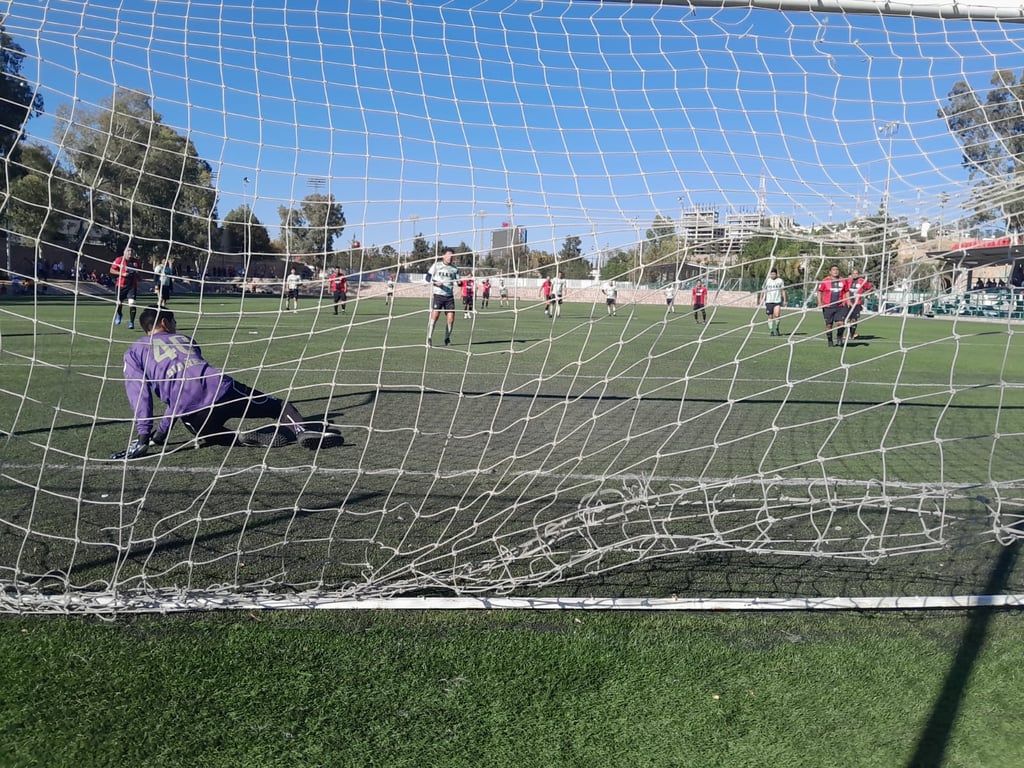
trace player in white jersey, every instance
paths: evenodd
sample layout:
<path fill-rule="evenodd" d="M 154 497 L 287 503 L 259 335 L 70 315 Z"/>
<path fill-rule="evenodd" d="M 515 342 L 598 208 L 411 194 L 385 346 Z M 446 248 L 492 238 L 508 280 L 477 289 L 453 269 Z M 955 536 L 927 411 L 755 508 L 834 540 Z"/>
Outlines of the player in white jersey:
<path fill-rule="evenodd" d="M 294 312 L 297 312 L 298 308 L 299 289 L 301 282 L 301 278 L 296 269 L 292 268 L 286 279 L 286 309 L 290 309 Z"/>
<path fill-rule="evenodd" d="M 561 308 L 566 292 L 566 281 L 563 271 L 558 271 L 556 276 L 552 282 L 552 300 L 554 316 L 560 316 Z"/>
<path fill-rule="evenodd" d="M 606 298 L 607 315 L 615 315 L 617 312 L 617 288 L 614 281 L 609 281 L 601 288 Z"/>
<path fill-rule="evenodd" d="M 778 269 L 772 268 L 763 285 L 759 299 L 759 304 L 763 302 L 768 321 L 769 336 L 781 336 L 780 324 L 781 308 L 786 302 L 785 281 L 778 277 Z"/>
<path fill-rule="evenodd" d="M 453 264 L 454 252 L 452 248 L 445 248 L 441 260 L 436 262 L 428 271 L 426 279 L 432 286 L 432 299 L 430 320 L 428 325 L 427 346 L 432 346 L 432 338 L 435 325 L 441 313 L 446 312 L 446 329 L 444 341 L 446 346 L 450 344 L 455 315 L 455 304 L 454 291 L 459 278 L 459 268 Z"/>

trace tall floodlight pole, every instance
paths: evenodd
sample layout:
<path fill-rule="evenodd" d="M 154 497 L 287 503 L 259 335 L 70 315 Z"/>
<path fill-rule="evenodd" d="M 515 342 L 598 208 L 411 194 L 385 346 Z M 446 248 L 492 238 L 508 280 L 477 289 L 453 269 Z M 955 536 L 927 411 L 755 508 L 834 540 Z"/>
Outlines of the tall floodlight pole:
<path fill-rule="evenodd" d="M 897 120 L 878 126 L 877 130 L 882 137 L 888 139 L 887 156 L 887 167 L 882 206 L 883 222 L 883 230 L 880 275 L 881 308 L 884 312 L 889 283 L 889 274 L 891 267 L 888 249 L 888 233 L 890 190 L 892 171 L 893 140 L 901 125 Z"/>
<path fill-rule="evenodd" d="M 506 201 L 509 213 L 509 271 L 518 275 L 516 256 L 516 232 L 513 209 L 514 205 L 513 201 L 510 196 Z"/>
<path fill-rule="evenodd" d="M 408 255 L 407 271 L 409 268 L 408 264 L 412 264 L 415 247 L 415 241 L 417 234 L 416 229 L 418 221 L 420 217 L 416 214 L 411 214 L 410 219 L 412 226 L 412 230 Z"/>
<path fill-rule="evenodd" d="M 641 236 L 641 231 L 638 217 L 633 217 L 632 221 L 637 237 L 637 243 L 638 261 L 637 266 L 638 270 L 637 277 L 635 283 L 638 289 L 642 280 L 643 270 L 643 240 Z"/>
<path fill-rule="evenodd" d="M 243 179 L 243 196 L 246 215 L 243 231 L 243 249 L 247 262 L 251 257 L 251 228 L 252 208 L 249 199 L 249 192 L 250 178 L 246 175 Z"/>
<path fill-rule="evenodd" d="M 477 214 L 480 218 L 479 233 L 479 244 L 474 257 L 474 273 L 476 269 L 478 257 L 481 255 L 486 241 L 486 228 L 485 223 L 487 212 L 481 209 Z"/>

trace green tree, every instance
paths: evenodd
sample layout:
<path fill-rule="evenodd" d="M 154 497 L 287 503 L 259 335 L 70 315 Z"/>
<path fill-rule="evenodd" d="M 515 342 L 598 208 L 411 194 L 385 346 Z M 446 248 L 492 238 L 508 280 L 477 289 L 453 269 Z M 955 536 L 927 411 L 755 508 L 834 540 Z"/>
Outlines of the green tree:
<path fill-rule="evenodd" d="M 342 234 L 347 223 L 344 214 L 342 205 L 336 201 L 333 194 L 313 193 L 302 199 L 297 208 L 282 206 L 278 208 L 281 225 L 280 246 L 282 251 L 290 256 L 297 255 L 314 255 L 321 266 L 326 266 L 333 249 L 334 239 Z"/>
<path fill-rule="evenodd" d="M 379 254 L 382 260 L 381 267 L 393 269 L 399 264 L 400 258 L 398 251 L 391 244 L 386 244 L 379 249 Z"/>
<path fill-rule="evenodd" d="M 975 214 L 974 221 L 978 223 L 998 218 L 1004 219 L 1009 229 L 1014 232 L 1024 230 L 1024 197 L 1020 194 L 1024 183 L 1024 83 L 1008 70 L 997 70 L 990 79 L 990 87 L 982 102 L 978 92 L 966 81 L 958 81 L 949 92 L 946 105 L 939 109 L 938 116 L 946 120 L 947 126 L 961 146 L 962 162 L 975 186 L 972 204 Z"/>
<path fill-rule="evenodd" d="M 802 278 L 801 272 L 805 254 L 816 253 L 818 249 L 818 244 L 804 240 L 768 237 L 754 237 L 744 245 L 740 255 L 740 263 L 729 269 L 729 276 L 752 281 L 759 285 L 763 282 L 771 268 L 777 269 L 780 277 L 788 283 L 799 282 Z"/>
<path fill-rule="evenodd" d="M 636 256 L 634 252 L 619 249 L 609 257 L 601 268 L 600 274 L 601 280 L 628 280 L 630 273 L 634 270 Z"/>
<path fill-rule="evenodd" d="M 227 253 L 247 253 L 254 256 L 267 255 L 273 253 L 274 249 L 267 229 L 247 204 L 245 204 L 227 213 L 224 218 L 223 236 L 221 240 L 220 250 Z"/>
<path fill-rule="evenodd" d="M 17 169 L 11 173 L 10 194 L 7 209 L 8 224 L 13 232 L 37 242 L 57 242 L 65 238 L 61 230 L 63 216 L 59 212 L 67 209 L 66 193 L 73 188 L 66 174 L 56 165 L 53 153 L 47 147 L 25 142 L 17 152 L 17 159 L 10 160 L 7 167 Z"/>
<path fill-rule="evenodd" d="M 426 271 L 435 260 L 438 254 L 434 246 L 425 239 L 421 233 L 414 238 L 411 256 L 413 271 Z"/>
<path fill-rule="evenodd" d="M 211 221 L 216 221 L 216 196 L 209 164 L 199 157 L 193 142 L 162 122 L 162 116 L 153 110 L 149 97 L 137 91 L 119 88 L 95 110 L 64 105 L 58 109 L 54 135 L 61 140 L 69 163 L 68 173 L 80 187 L 79 197 L 84 203 L 88 222 L 103 227 L 103 238 L 113 250 L 118 250 L 130 239 L 141 255 L 153 257 L 167 253 L 169 242 L 171 256 L 182 256 L 210 246 Z"/>
<path fill-rule="evenodd" d="M 35 88 L 22 76 L 22 68 L 26 52 L 6 31 L 3 25 L 0 25 L 0 155 L 6 161 L 17 160 L 19 148 L 25 135 L 25 127 L 29 119 L 42 113 L 44 106 L 42 96 L 35 92 Z M 0 184 L 5 191 L 6 184 L 14 169 L 8 168 Z"/>
<path fill-rule="evenodd" d="M 578 236 L 573 235 L 566 238 L 558 254 L 557 267 L 564 272 L 566 279 L 585 279 L 590 277 L 591 265 L 584 257 L 582 251 L 582 239 Z"/>

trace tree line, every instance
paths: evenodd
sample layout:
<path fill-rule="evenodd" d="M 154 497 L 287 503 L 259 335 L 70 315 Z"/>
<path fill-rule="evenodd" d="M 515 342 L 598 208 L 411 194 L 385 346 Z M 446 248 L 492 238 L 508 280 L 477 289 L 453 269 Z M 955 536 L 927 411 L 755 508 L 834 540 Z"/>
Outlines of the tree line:
<path fill-rule="evenodd" d="M 274 240 L 247 201 L 220 217 L 215 173 L 189 138 L 165 123 L 147 94 L 119 87 L 95 108 L 65 102 L 56 109 L 52 144 L 31 141 L 26 130 L 30 120 L 44 113 L 43 98 L 22 74 L 25 53 L 0 24 L 0 146 L 5 172 L 0 180 L 4 228 L 31 243 L 100 240 L 116 253 L 130 241 L 140 255 L 152 261 L 165 257 L 203 262 L 210 252 L 276 258 L 282 255 L 309 261 L 315 267 L 339 266 L 361 271 L 429 263 L 445 246 L 440 240 L 430 243 L 419 233 L 405 262 L 392 246 L 365 247 L 355 242 L 341 252 L 333 247 L 347 225 L 342 204 L 332 194 L 310 193 L 294 206 L 279 206 L 279 236 Z M 973 184 L 972 210 L 975 223 L 1002 220 L 1011 232 L 1024 227 L 1024 202 L 1020 193 L 1024 168 L 1024 83 L 1008 70 L 997 70 L 984 97 L 966 81 L 956 82 L 939 114 L 962 149 L 962 164 Z M 638 246 L 601 255 L 600 278 L 650 281 L 663 275 L 682 259 L 676 224 L 670 218 L 656 215 Z M 517 245 L 497 253 L 478 254 L 471 260 L 478 268 L 524 273 L 552 274 L 559 269 L 569 278 L 589 278 L 593 266 L 583 254 L 580 237 L 572 235 L 556 254 Z M 748 243 L 740 261 L 755 264 L 766 246 L 785 271 L 803 270 L 807 243 L 754 240 Z M 895 223 L 883 206 L 876 215 L 857 223 L 858 237 L 874 239 L 881 247 L 871 249 L 877 262 L 865 266 L 876 273 L 896 245 L 883 240 Z M 469 255 L 472 249 L 459 242 L 455 252 Z"/>

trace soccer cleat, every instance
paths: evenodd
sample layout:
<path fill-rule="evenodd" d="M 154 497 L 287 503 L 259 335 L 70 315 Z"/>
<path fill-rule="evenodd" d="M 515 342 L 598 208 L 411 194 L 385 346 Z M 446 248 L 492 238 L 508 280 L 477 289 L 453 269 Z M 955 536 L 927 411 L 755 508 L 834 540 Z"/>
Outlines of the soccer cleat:
<path fill-rule="evenodd" d="M 130 330 L 134 330 L 135 326 L 135 325 L 134 321 L 130 321 L 128 325 L 128 327 Z"/>
<path fill-rule="evenodd" d="M 122 322 L 122 316 L 118 315 L 116 315 L 114 320 L 114 324 L 119 326 Z"/>
<path fill-rule="evenodd" d="M 451 342 L 450 337 L 445 336 L 444 342 L 445 346 L 449 346 Z"/>
<path fill-rule="evenodd" d="M 307 429 L 298 434 L 298 441 L 301 446 L 311 450 L 326 449 L 340 446 L 344 444 L 344 436 L 337 432 L 328 430 L 323 431 Z"/>
<path fill-rule="evenodd" d="M 828 339 L 827 342 L 827 346 L 830 347 L 834 347 L 835 345 L 832 339 Z"/>
<path fill-rule="evenodd" d="M 243 446 L 271 448 L 283 447 L 296 441 L 295 433 L 289 428 L 284 426 L 268 426 L 244 432 L 240 432 L 237 436 L 239 444 Z"/>

